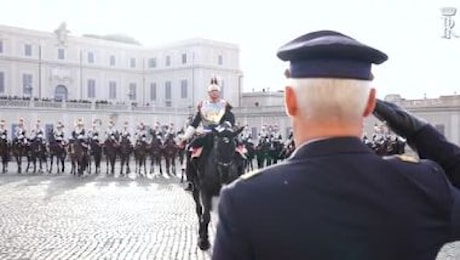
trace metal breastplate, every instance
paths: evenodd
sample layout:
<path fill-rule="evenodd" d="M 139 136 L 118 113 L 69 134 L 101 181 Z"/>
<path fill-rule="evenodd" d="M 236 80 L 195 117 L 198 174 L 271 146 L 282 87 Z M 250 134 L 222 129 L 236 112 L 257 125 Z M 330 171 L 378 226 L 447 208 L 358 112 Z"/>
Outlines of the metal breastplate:
<path fill-rule="evenodd" d="M 217 101 L 219 102 L 213 103 L 209 101 L 205 101 L 203 102 L 201 107 L 200 112 L 202 116 L 202 123 L 205 128 L 208 126 L 213 125 L 218 125 L 223 116 L 224 116 L 226 107 L 226 101 L 222 100 Z"/>

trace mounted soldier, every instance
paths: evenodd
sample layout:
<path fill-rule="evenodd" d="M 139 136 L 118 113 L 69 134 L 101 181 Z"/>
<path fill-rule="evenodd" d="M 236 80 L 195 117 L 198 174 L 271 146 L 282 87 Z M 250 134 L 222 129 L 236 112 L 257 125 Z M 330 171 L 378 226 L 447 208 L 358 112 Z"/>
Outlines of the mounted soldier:
<path fill-rule="evenodd" d="M 162 128 L 160 122 L 157 121 L 154 125 L 153 128 L 150 129 L 149 133 L 152 137 L 152 139 L 157 136 L 160 135 L 162 139 L 163 135 Z"/>
<path fill-rule="evenodd" d="M 96 118 L 94 121 L 93 119 L 92 127 L 88 132 L 88 138 L 93 142 L 98 143 L 96 144 L 101 144 L 100 140 L 101 136 L 100 137 L 100 132 L 97 126 L 98 126 L 98 121 Z"/>
<path fill-rule="evenodd" d="M 36 125 L 34 129 L 32 129 L 30 139 L 31 142 L 39 141 L 40 142 L 44 142 L 44 130 L 41 126 L 41 121 L 39 118 L 36 122 Z"/>
<path fill-rule="evenodd" d="M 6 128 L 5 127 L 5 120 L 3 119 L 1 120 L 0 121 L 0 139 L 5 142 L 7 141 L 7 139 L 8 133 Z"/>
<path fill-rule="evenodd" d="M 59 121 L 55 129 L 53 129 L 53 134 L 55 141 L 63 145 L 64 145 L 64 129 L 63 131 L 64 126 L 61 121 Z"/>
<path fill-rule="evenodd" d="M 123 129 L 121 131 L 121 137 L 130 138 L 131 136 L 129 129 L 129 122 L 125 121 L 124 124 Z"/>
<path fill-rule="evenodd" d="M 142 121 L 138 126 L 135 135 L 136 143 L 139 142 L 146 142 L 147 140 L 147 134 L 144 123 Z"/>
<path fill-rule="evenodd" d="M 81 144 L 83 148 L 87 149 L 88 147 L 85 128 L 84 127 L 84 123 L 82 118 L 79 118 L 76 123 L 75 126 L 74 130 L 72 132 L 72 138 L 75 142 L 76 141 L 78 140 Z"/>
<path fill-rule="evenodd" d="M 115 128 L 114 123 L 112 120 L 110 120 L 108 126 L 108 128 L 106 132 L 106 138 L 111 140 L 118 144 L 119 142 L 119 133 L 117 129 Z"/>
<path fill-rule="evenodd" d="M 200 156 L 202 149 L 198 148 L 205 148 L 204 144 L 209 135 L 212 131 L 212 129 L 227 121 L 233 126 L 235 123 L 234 115 L 231 111 L 231 105 L 226 101 L 220 97 L 220 86 L 219 86 L 216 78 L 212 78 L 211 83 L 208 87 L 208 96 L 209 98 L 200 102 L 197 107 L 197 112 L 194 118 L 183 134 L 178 136 L 178 139 L 183 142 L 190 140 L 201 122 L 203 129 L 203 134 L 195 138 L 189 143 L 189 148 L 195 151 L 191 155 L 192 158 L 187 158 L 191 163 L 191 159 Z M 192 166 L 187 162 L 187 168 L 188 176 Z M 189 186 L 185 189 L 191 189 L 189 181 Z"/>
<path fill-rule="evenodd" d="M 24 124 L 24 119 L 22 118 L 20 118 L 18 124 L 18 125 L 16 128 L 15 134 L 13 139 L 14 143 L 20 142 L 23 143 L 27 143 L 26 134 L 26 130 Z"/>

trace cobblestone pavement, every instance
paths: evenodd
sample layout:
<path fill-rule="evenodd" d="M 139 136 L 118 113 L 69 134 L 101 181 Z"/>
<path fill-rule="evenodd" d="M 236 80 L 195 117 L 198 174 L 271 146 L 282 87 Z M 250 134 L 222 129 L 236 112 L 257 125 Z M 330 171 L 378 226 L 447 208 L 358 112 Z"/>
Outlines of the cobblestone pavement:
<path fill-rule="evenodd" d="M 197 247 L 197 219 L 195 214 L 193 201 L 189 193 L 185 192 L 177 177 L 155 177 L 145 178 L 108 177 L 104 174 L 79 178 L 67 174 L 59 175 L 19 175 L 15 173 L 0 175 L 0 259 L 210 259 L 210 251 L 202 252 Z M 437 259 L 460 259 L 460 243 L 446 245 L 439 255 Z M 213 222 L 210 226 L 211 244 L 215 230 Z"/>
<path fill-rule="evenodd" d="M 197 248 L 197 218 L 194 212 L 194 204 L 191 195 L 184 190 L 177 177 L 137 178 L 107 177 L 103 175 L 78 178 L 66 174 L 60 176 L 34 175 L 0 174 L 0 259 L 209 259 L 211 251 L 203 252 Z M 215 227 L 210 224 L 210 237 L 214 236 Z"/>

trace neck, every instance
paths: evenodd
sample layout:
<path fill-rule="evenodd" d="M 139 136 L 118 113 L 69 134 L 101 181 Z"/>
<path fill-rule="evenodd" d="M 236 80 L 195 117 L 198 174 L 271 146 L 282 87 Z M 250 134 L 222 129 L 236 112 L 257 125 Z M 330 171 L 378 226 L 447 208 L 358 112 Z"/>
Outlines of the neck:
<path fill-rule="evenodd" d="M 362 135 L 362 119 L 360 123 L 327 122 L 322 124 L 307 122 L 294 122 L 294 139 L 296 143 L 300 145 L 307 142 L 317 139 L 322 139 L 338 137 L 355 137 L 360 138 Z"/>

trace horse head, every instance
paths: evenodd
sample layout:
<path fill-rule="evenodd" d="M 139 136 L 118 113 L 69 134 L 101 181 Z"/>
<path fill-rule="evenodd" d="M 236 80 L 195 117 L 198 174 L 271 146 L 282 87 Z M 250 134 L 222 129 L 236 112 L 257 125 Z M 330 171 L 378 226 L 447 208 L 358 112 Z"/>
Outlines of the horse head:
<path fill-rule="evenodd" d="M 244 130 L 244 126 L 236 130 L 228 122 L 224 122 L 224 123 L 213 129 L 214 143 L 213 148 L 216 152 L 218 164 L 222 166 L 228 166 L 233 161 L 235 153 L 236 143 L 236 137 Z"/>

